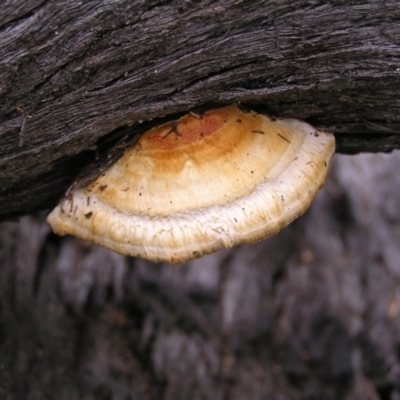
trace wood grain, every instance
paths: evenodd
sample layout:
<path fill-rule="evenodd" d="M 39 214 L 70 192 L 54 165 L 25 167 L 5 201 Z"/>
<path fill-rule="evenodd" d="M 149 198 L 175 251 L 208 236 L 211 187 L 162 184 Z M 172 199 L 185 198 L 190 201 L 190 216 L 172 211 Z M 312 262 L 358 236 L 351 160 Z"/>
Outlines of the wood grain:
<path fill-rule="evenodd" d="M 79 172 L 101 153 L 107 153 L 122 132 L 131 136 L 166 119 L 175 117 L 190 110 L 240 102 L 273 115 L 303 119 L 319 128 L 336 133 L 340 152 L 389 151 L 399 147 L 400 122 L 398 89 L 400 85 L 400 8 L 396 0 L 371 2 L 358 0 L 350 3 L 340 0 L 323 3 L 315 1 L 241 1 L 227 0 L 220 4 L 210 0 L 196 1 L 87 1 L 83 2 L 27 1 L 5 1 L 0 10 L 0 218 L 7 219 L 53 206 Z M 105 139 L 109 145 L 101 147 Z"/>

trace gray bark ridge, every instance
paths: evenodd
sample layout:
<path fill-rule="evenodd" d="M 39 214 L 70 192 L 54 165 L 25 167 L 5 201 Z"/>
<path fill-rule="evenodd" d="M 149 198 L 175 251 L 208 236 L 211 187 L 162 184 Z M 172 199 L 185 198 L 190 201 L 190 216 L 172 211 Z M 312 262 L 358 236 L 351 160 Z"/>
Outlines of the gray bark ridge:
<path fill-rule="evenodd" d="M 10 400 L 32 399 L 161 400 L 287 399 L 294 400 L 316 399 L 379 400 L 400 398 L 400 364 L 399 346 L 400 330 L 400 229 L 400 174 L 400 153 L 335 157 L 330 176 L 309 211 L 275 236 L 255 244 L 221 251 L 180 266 L 156 264 L 120 255 L 70 236 L 60 238 L 52 233 L 42 218 L 23 217 L 19 223 L 12 222 L 2 223 L 0 233 L 0 398 Z"/>
<path fill-rule="evenodd" d="M 334 132 L 338 141 L 338 151 L 355 153 L 361 151 L 388 151 L 399 147 L 400 118 L 398 89 L 400 85 L 400 8 L 397 1 L 332 1 L 328 3 L 309 1 L 225 1 L 220 4 L 213 1 L 116 1 L 59 2 L 37 1 L 7 1 L 0 9 L 0 185 L 0 220 L 53 206 L 80 170 L 95 160 L 96 150 L 104 138 L 114 143 L 122 134 L 132 135 L 159 122 L 159 117 L 172 118 L 197 107 L 209 108 L 236 102 L 244 103 L 273 115 L 303 119 L 318 127 Z"/>

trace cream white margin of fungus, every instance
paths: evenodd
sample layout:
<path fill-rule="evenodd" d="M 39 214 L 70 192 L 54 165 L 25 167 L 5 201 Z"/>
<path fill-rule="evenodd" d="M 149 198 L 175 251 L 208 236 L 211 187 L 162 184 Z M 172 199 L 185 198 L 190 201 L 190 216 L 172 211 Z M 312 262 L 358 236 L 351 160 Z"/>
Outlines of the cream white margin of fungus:
<path fill-rule="evenodd" d="M 63 201 L 48 215 L 48 222 L 58 235 L 70 234 L 106 247 L 121 254 L 140 257 L 156 262 L 181 263 L 224 248 L 255 242 L 277 233 L 293 220 L 304 213 L 325 181 L 329 163 L 335 148 L 333 135 L 319 131 L 304 122 L 292 119 L 274 120 L 254 112 L 244 112 L 235 105 L 205 112 L 200 118 L 190 115 L 150 130 L 111 167 L 87 187 L 79 189 Z"/>

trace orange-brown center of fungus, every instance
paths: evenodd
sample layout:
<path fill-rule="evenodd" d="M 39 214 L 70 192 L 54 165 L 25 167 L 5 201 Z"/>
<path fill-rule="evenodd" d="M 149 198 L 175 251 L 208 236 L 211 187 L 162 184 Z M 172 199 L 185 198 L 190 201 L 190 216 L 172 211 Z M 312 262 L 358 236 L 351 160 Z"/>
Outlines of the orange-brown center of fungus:
<path fill-rule="evenodd" d="M 213 114 L 209 113 L 198 117 L 190 115 L 186 116 L 177 122 L 177 121 L 165 124 L 160 127 L 154 128 L 142 137 L 140 141 L 141 146 L 149 146 L 154 150 L 170 150 L 179 147 L 195 143 L 200 141 L 206 137 L 212 135 L 219 130 L 226 120 L 223 115 Z"/>

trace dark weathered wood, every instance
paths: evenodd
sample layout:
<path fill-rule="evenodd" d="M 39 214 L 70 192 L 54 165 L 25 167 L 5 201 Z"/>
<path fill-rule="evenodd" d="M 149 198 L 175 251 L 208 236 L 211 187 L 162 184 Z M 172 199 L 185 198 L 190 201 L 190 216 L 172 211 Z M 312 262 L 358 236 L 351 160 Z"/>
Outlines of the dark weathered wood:
<path fill-rule="evenodd" d="M 399 339 L 400 335 L 399 208 L 399 155 L 384 156 L 342 157 L 334 162 L 330 179 L 308 213 L 275 237 L 255 245 L 217 253 L 177 268 L 123 257 L 72 238 L 56 238 L 44 222 L 45 213 L 0 225 L 0 399 L 192 400 L 203 399 L 299 399 L 398 400 L 400 396 Z M 122 145 L 155 124 L 193 110 L 237 102 L 276 116 L 301 118 L 336 135 L 339 153 L 390 151 L 400 147 L 400 8 L 398 0 L 367 1 L 259 0 L 175 0 L 65 1 L 43 0 L 6 0 L 0 4 L 0 221 L 52 206 L 75 178 L 119 154 Z"/>
<path fill-rule="evenodd" d="M 83 166 L 95 158 L 98 140 L 121 130 L 137 131 L 141 122 L 162 117 L 171 117 L 199 106 L 210 107 L 239 101 L 254 106 L 261 106 L 270 114 L 300 118 L 345 137 L 339 139 L 339 150 L 345 152 L 390 150 L 399 146 L 395 137 L 400 131 L 400 97 L 397 92 L 400 85 L 400 8 L 397 0 L 375 1 L 349 1 L 337 0 L 328 2 L 279 0 L 269 1 L 163 1 L 159 0 L 59 2 L 48 0 L 19 0 L 2 2 L 0 13 L 0 220 L 52 206 Z"/>

